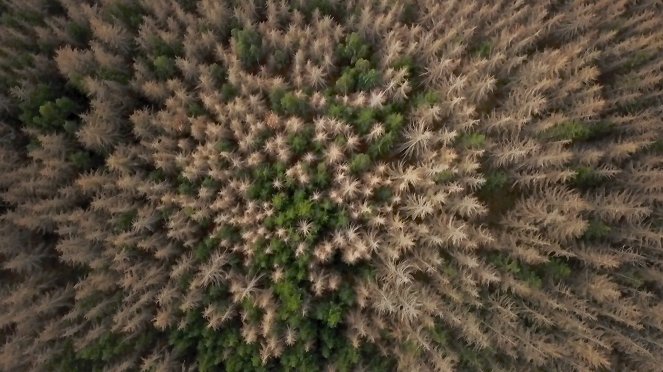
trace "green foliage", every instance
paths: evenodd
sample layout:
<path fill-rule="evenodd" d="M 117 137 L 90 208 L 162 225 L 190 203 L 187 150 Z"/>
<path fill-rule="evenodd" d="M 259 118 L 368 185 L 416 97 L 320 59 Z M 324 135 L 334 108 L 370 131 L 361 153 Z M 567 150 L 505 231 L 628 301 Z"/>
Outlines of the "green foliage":
<path fill-rule="evenodd" d="M 321 16 L 327 15 L 337 17 L 340 15 L 341 8 L 338 3 L 330 0 L 308 0 L 304 2 L 295 2 L 294 8 L 300 11 L 310 20 L 314 12 L 319 12 Z"/>
<path fill-rule="evenodd" d="M 155 73 L 158 78 L 164 80 L 173 77 L 176 71 L 176 67 L 175 60 L 171 57 L 164 55 L 160 55 L 153 60 L 153 68 Z"/>
<path fill-rule="evenodd" d="M 434 181 L 438 184 L 443 184 L 448 182 L 454 179 L 455 177 L 455 173 L 449 170 L 445 170 L 436 174 L 434 177 Z"/>
<path fill-rule="evenodd" d="M 315 169 L 315 173 L 313 177 L 313 184 L 319 188 L 323 188 L 327 187 L 330 183 L 332 177 L 328 168 L 325 163 L 319 163 Z"/>
<path fill-rule="evenodd" d="M 193 13 L 197 11 L 198 0 L 176 0 L 176 1 L 182 8 L 184 10 L 187 12 Z"/>
<path fill-rule="evenodd" d="M 362 361 L 381 367 L 393 366 L 383 358 L 368 358 L 365 348 L 355 349 L 346 341 L 343 320 L 347 311 L 354 303 L 354 291 L 351 281 L 344 281 L 339 289 L 322 297 L 314 297 L 309 289 L 308 274 L 310 252 L 295 257 L 295 248 L 300 242 L 312 247 L 325 233 L 350 224 L 347 213 L 327 199 L 311 201 L 312 190 L 288 183 L 276 193 L 271 184 L 276 179 L 285 180 L 285 164 L 274 163 L 255 167 L 250 174 L 251 182 L 250 195 L 259 200 L 269 200 L 274 208 L 274 214 L 266 219 L 264 226 L 271 230 L 284 229 L 287 233 L 288 241 L 278 238 L 257 241 L 254 250 L 255 254 L 249 269 L 249 275 L 258 275 L 277 266 L 284 270 L 280 280 L 270 285 L 278 302 L 277 321 L 280 327 L 290 326 L 298 332 L 296 343 L 285 348 L 280 358 L 270 360 L 263 366 L 260 359 L 259 349 L 255 344 L 247 345 L 242 341 L 237 320 L 232 319 L 219 330 L 212 332 L 206 327 L 206 322 L 199 319 L 200 309 L 192 312 L 185 328 L 172 331 L 170 343 L 180 357 L 197 362 L 200 370 L 216 370 L 222 368 L 227 371 L 262 370 L 309 370 L 328 363 L 334 364 L 341 371 L 351 371 Z M 221 239 L 240 239 L 238 230 L 223 228 L 217 238 L 204 240 L 195 250 L 197 260 L 205 260 Z M 323 188 L 331 179 L 326 163 L 311 164 L 307 170 L 313 174 L 312 182 Z M 310 146 L 310 134 L 300 133 L 290 137 L 291 145 L 298 153 Z M 260 322 L 261 312 L 250 300 L 242 303 L 247 318 Z M 301 221 L 306 221 L 311 226 L 307 235 L 302 235 L 297 228 Z M 309 316 L 302 316 L 302 310 L 305 304 L 311 305 Z M 305 347 L 308 342 L 314 342 L 316 349 L 306 351 Z M 214 298 L 223 299 L 225 294 L 221 291 Z M 351 278 L 348 273 L 343 273 L 345 278 Z M 371 160 L 364 154 L 364 160 Z M 344 267 L 334 263 L 339 269 Z"/>
<path fill-rule="evenodd" d="M 367 344 L 362 345 L 359 349 L 355 348 L 346 340 L 341 327 L 326 327 L 325 323 L 314 319 L 300 318 L 293 326 L 298 332 L 298 339 L 294 345 L 285 348 L 280 358 L 267 360 L 266 365 L 262 365 L 260 354 L 260 345 L 256 343 L 248 344 L 242 341 L 239 322 L 235 319 L 217 331 L 206 327 L 206 321 L 199 315 L 202 310 L 198 309 L 188 314 L 186 325 L 182 329 L 175 328 L 170 332 L 169 343 L 175 351 L 177 356 L 191 362 L 196 362 L 200 371 L 222 370 L 231 372 L 284 370 L 285 371 L 308 371 L 318 369 L 320 365 L 332 364 L 340 371 L 351 371 L 357 368 L 359 362 L 364 362 L 367 370 L 374 371 L 392 370 L 394 366 L 394 359 L 381 357 L 375 348 Z M 310 350 L 306 350 L 307 341 L 318 341 L 319 346 Z M 253 309 L 253 305 L 246 303 L 249 316 L 260 316 Z M 323 308 L 334 308 L 334 304 L 326 303 Z"/>
<path fill-rule="evenodd" d="M 19 118 L 26 126 L 33 127 L 46 132 L 59 131 L 66 129 L 78 128 L 75 123 L 78 113 L 82 112 L 82 107 L 74 100 L 66 96 L 56 98 L 54 95 L 54 89 L 41 83 L 35 89 L 27 100 L 19 104 L 20 113 Z"/>
<path fill-rule="evenodd" d="M 353 156 L 350 163 L 350 170 L 355 174 L 360 174 L 365 171 L 370 167 L 371 163 L 371 158 L 366 154 L 361 153 Z"/>
<path fill-rule="evenodd" d="M 288 197 L 286 193 L 282 192 L 279 193 L 273 196 L 272 201 L 272 205 L 276 211 L 282 211 L 284 210 L 286 206 L 288 201 Z"/>
<path fill-rule="evenodd" d="M 277 71 L 282 71 L 286 69 L 289 65 L 291 60 L 290 55 L 286 51 L 278 49 L 274 51 L 271 56 L 274 69 Z"/>
<path fill-rule="evenodd" d="M 68 22 L 66 30 L 68 35 L 72 38 L 74 42 L 80 45 L 86 44 L 92 35 L 92 33 L 89 27 L 80 24 L 75 22 Z"/>
<path fill-rule="evenodd" d="M 195 183 L 189 180 L 185 177 L 180 175 L 178 178 L 178 192 L 181 194 L 192 196 L 196 194 L 198 188 Z"/>
<path fill-rule="evenodd" d="M 394 147 L 396 139 L 396 135 L 392 132 L 389 132 L 382 136 L 376 141 L 370 145 L 368 149 L 368 153 L 372 159 L 376 159 L 384 157 L 391 153 Z"/>
<path fill-rule="evenodd" d="M 269 100 L 271 107 L 271 109 L 275 112 L 282 112 L 281 101 L 281 99 L 285 96 L 286 92 L 284 89 L 278 88 L 269 92 Z"/>
<path fill-rule="evenodd" d="M 389 105 L 378 111 L 368 108 L 360 110 L 358 114 L 352 121 L 360 134 L 366 134 L 370 132 L 375 122 L 380 121 L 384 124 L 385 133 L 375 139 L 369 144 L 367 152 L 371 158 L 375 160 L 389 156 L 392 152 L 397 141 L 401 130 L 404 124 L 404 119 L 403 114 L 399 113 L 397 107 Z"/>
<path fill-rule="evenodd" d="M 460 342 L 456 337 L 453 343 L 455 348 L 456 348 L 459 356 L 459 364 L 458 366 L 459 370 L 468 371 L 489 371 L 494 364 L 494 362 L 497 358 L 495 351 L 491 348 L 485 348 L 479 351 L 473 348 L 471 348 Z"/>
<path fill-rule="evenodd" d="M 219 182 L 217 181 L 213 178 L 209 176 L 207 177 L 205 177 L 201 183 L 201 187 L 203 187 L 213 189 L 217 189 L 219 186 Z"/>
<path fill-rule="evenodd" d="M 541 289 L 544 283 L 544 279 L 551 283 L 556 283 L 570 278 L 573 272 L 569 261 L 563 258 L 551 257 L 548 262 L 537 265 L 529 265 L 516 260 L 504 253 L 494 253 L 488 256 L 488 261 L 499 269 L 508 272 L 518 279 L 524 281 L 530 286 L 534 288 Z"/>
<path fill-rule="evenodd" d="M 275 89 L 269 93 L 269 100 L 273 111 L 282 115 L 287 115 L 305 117 L 311 112 L 311 108 L 306 98 L 299 97 L 292 92 L 289 92 L 282 89 Z"/>
<path fill-rule="evenodd" d="M 33 151 L 38 149 L 41 148 L 41 144 L 39 140 L 36 138 L 30 138 L 30 140 L 26 146 L 26 150 L 29 151 Z"/>
<path fill-rule="evenodd" d="M 310 109 L 307 100 L 297 97 L 293 92 L 289 92 L 284 94 L 280 101 L 280 106 L 281 110 L 284 114 L 291 115 L 304 116 L 308 113 Z"/>
<path fill-rule="evenodd" d="M 18 70 L 26 68 L 29 68 L 34 65 L 35 60 L 33 54 L 17 52 L 7 59 L 9 60 L 8 67 Z M 0 83 L 6 87 L 13 86 L 19 83 L 18 81 L 19 77 L 8 74 L 0 77 Z"/>
<path fill-rule="evenodd" d="M 280 302 L 279 313 L 282 319 L 287 319 L 298 314 L 301 310 L 305 296 L 304 290 L 291 280 L 286 279 L 274 284 L 274 291 Z"/>
<path fill-rule="evenodd" d="M 549 140 L 582 140 L 588 138 L 591 132 L 588 126 L 576 121 L 568 121 L 570 122 L 565 122 L 552 127 L 543 132 L 542 137 Z"/>
<path fill-rule="evenodd" d="M 592 123 L 584 123 L 576 121 L 569 121 L 554 126 L 542 132 L 540 136 L 541 139 L 550 140 L 568 140 L 576 142 L 581 141 L 588 141 L 600 139 L 610 134 L 615 126 L 609 122 L 603 121 Z"/>
<path fill-rule="evenodd" d="M 363 73 L 360 73 L 357 78 L 357 83 L 356 85 L 358 90 L 363 91 L 367 91 L 372 89 L 378 86 L 381 80 L 381 76 L 376 69 L 371 69 Z"/>
<path fill-rule="evenodd" d="M 341 44 L 339 47 L 338 53 L 341 58 L 347 60 L 350 64 L 354 64 L 356 62 L 360 59 L 367 59 L 370 55 L 370 47 L 361 37 L 358 33 L 354 32 L 346 37 L 345 43 Z"/>
<path fill-rule="evenodd" d="M 335 87 L 338 92 L 342 94 L 348 94 L 354 90 L 355 84 L 355 73 L 353 69 L 349 68 L 344 70 L 342 74 L 337 80 L 335 84 Z"/>
<path fill-rule="evenodd" d="M 79 129 L 81 124 L 80 122 L 71 120 L 66 120 L 62 126 L 62 128 L 65 133 L 69 134 L 70 136 L 74 136 Z"/>
<path fill-rule="evenodd" d="M 192 117 L 196 117 L 204 115 L 206 111 L 202 105 L 196 101 L 193 101 L 188 105 L 187 110 L 187 115 Z"/>
<path fill-rule="evenodd" d="M 508 272 L 518 279 L 526 282 L 530 286 L 538 289 L 542 288 L 543 284 L 542 275 L 536 272 L 536 267 L 524 264 L 504 253 L 494 253 L 489 256 L 488 261 L 494 265 L 499 269 Z"/>
<path fill-rule="evenodd" d="M 624 71 L 628 71 L 636 69 L 642 66 L 649 61 L 653 56 L 644 51 L 637 51 L 631 55 L 624 61 L 626 61 L 623 65 Z"/>
<path fill-rule="evenodd" d="M 347 139 L 344 135 L 340 134 L 338 134 L 334 139 L 334 143 L 339 146 L 345 146 L 347 143 Z"/>
<path fill-rule="evenodd" d="M 598 121 L 600 122 L 595 122 L 590 125 L 590 134 L 586 140 L 596 141 L 597 140 L 602 139 L 613 133 L 615 128 L 616 128 L 615 124 L 607 121 Z"/>
<path fill-rule="evenodd" d="M 479 57 L 483 58 L 487 58 L 490 56 L 492 49 L 492 45 L 490 41 L 482 41 L 474 50 L 472 54 Z"/>
<path fill-rule="evenodd" d="M 68 118 L 72 118 L 78 110 L 73 102 L 67 98 L 60 98 L 53 102 L 48 102 L 40 107 L 39 110 L 40 115 L 33 117 L 33 124 L 40 128 L 45 130 L 52 129 L 63 129 L 70 133 L 72 129 L 78 127 L 73 120 L 68 120 Z"/>
<path fill-rule="evenodd" d="M 381 76 L 377 69 L 373 68 L 368 60 L 361 58 L 353 62 L 353 66 L 344 68 L 340 76 L 335 83 L 335 88 L 338 93 L 343 94 L 347 94 L 356 90 L 363 91 L 367 91 L 376 87 L 377 87 L 381 80 Z"/>
<path fill-rule="evenodd" d="M 228 83 L 224 83 L 221 88 L 221 96 L 224 102 L 228 102 L 230 101 L 235 97 L 236 97 L 239 92 L 238 91 L 232 84 Z"/>
<path fill-rule="evenodd" d="M 572 270 L 568 263 L 559 258 L 551 258 L 548 263 L 543 265 L 543 270 L 546 276 L 556 282 L 557 281 L 564 280 L 570 277 L 572 273 Z"/>
<path fill-rule="evenodd" d="M 152 182 L 159 183 L 167 180 L 167 176 L 163 170 L 161 169 L 155 169 L 148 174 L 147 179 Z"/>
<path fill-rule="evenodd" d="M 641 99 L 634 99 L 625 102 L 619 103 L 617 106 L 622 113 L 630 115 L 635 114 L 643 110 L 647 107 L 646 102 L 648 101 Z"/>
<path fill-rule="evenodd" d="M 53 122 L 57 120 L 61 120 L 66 117 L 70 114 L 76 111 L 77 105 L 70 99 L 66 97 L 56 99 L 55 101 L 48 102 L 40 107 L 39 111 L 42 119 L 46 122 Z"/>
<path fill-rule="evenodd" d="M 252 173 L 253 181 L 248 193 L 250 198 L 260 200 L 269 200 L 274 191 L 272 185 L 273 180 L 277 173 L 276 167 L 269 164 L 264 164 L 253 169 Z"/>
<path fill-rule="evenodd" d="M 134 220 L 137 215 L 137 210 L 132 210 L 121 214 L 116 218 L 115 223 L 116 230 L 121 231 L 125 231 L 130 229 Z"/>
<path fill-rule="evenodd" d="M 599 219 L 594 219 L 590 220 L 587 228 L 582 237 L 583 239 L 588 240 L 599 240 L 608 237 L 612 229 L 611 227 Z"/>
<path fill-rule="evenodd" d="M 572 181 L 573 185 L 580 188 L 590 188 L 600 186 L 604 182 L 605 178 L 599 173 L 591 167 L 579 167 L 575 169 L 576 174 Z"/>
<path fill-rule="evenodd" d="M 434 342 L 443 347 L 448 346 L 451 337 L 449 333 L 445 328 L 445 325 L 441 321 L 437 321 L 434 327 L 429 330 L 431 334 L 431 338 Z"/>
<path fill-rule="evenodd" d="M 47 364 L 47 370 L 66 372 L 67 371 L 98 371 L 102 370 L 104 362 L 100 360 L 98 361 L 92 361 L 83 359 L 78 357 L 71 341 L 67 340 L 62 346 L 60 353 Z"/>
<path fill-rule="evenodd" d="M 391 67 L 397 70 L 404 68 L 408 71 L 408 76 L 414 76 L 416 71 L 416 65 L 413 59 L 410 55 L 403 55 L 395 60 L 392 64 Z"/>
<path fill-rule="evenodd" d="M 146 331 L 140 332 L 134 337 L 128 338 L 125 336 L 114 333 L 108 333 L 104 334 L 98 339 L 91 344 L 76 352 L 70 341 L 64 343 L 62 352 L 53 359 L 49 361 L 46 370 L 63 371 L 89 371 L 100 372 L 106 369 L 114 360 L 123 356 L 130 352 L 143 352 L 156 342 L 160 335 L 151 328 Z"/>
<path fill-rule="evenodd" d="M 359 134 L 364 135 L 368 134 L 371 130 L 373 126 L 376 121 L 376 113 L 374 109 L 368 108 L 363 108 L 358 111 L 356 119 L 353 120 L 352 123 L 356 129 Z"/>
<path fill-rule="evenodd" d="M 404 118 L 402 114 L 400 113 L 391 113 L 386 116 L 384 123 L 386 127 L 389 131 L 392 131 L 397 132 L 401 130 L 404 125 Z"/>
<path fill-rule="evenodd" d="M 655 154 L 663 154 L 663 140 L 659 140 L 661 139 L 657 140 L 649 146 L 649 150 L 653 152 Z"/>
<path fill-rule="evenodd" d="M 372 159 L 376 159 L 389 155 L 395 144 L 398 134 L 404 123 L 404 119 L 402 114 L 393 112 L 389 108 L 384 110 L 378 110 L 371 108 L 364 108 L 357 110 L 351 107 L 332 101 L 327 108 L 327 115 L 334 118 L 350 123 L 359 134 L 366 135 L 371 131 L 375 123 L 382 118 L 385 128 L 385 134 L 372 141 L 369 146 L 367 152 Z M 344 145 L 345 141 L 342 137 L 338 137 L 336 142 L 340 145 Z"/>
<path fill-rule="evenodd" d="M 368 60 L 364 59 L 360 59 L 355 63 L 354 72 L 357 90 L 363 91 L 367 91 L 376 87 L 380 83 L 381 77 L 377 69 L 371 68 L 371 64 Z"/>
<path fill-rule="evenodd" d="M 195 249 L 195 256 L 198 261 L 202 262 L 208 259 L 213 249 L 214 249 L 218 246 L 221 239 L 216 237 L 208 237 L 202 242 L 197 245 Z"/>
<path fill-rule="evenodd" d="M 484 177 L 486 181 L 482 186 L 480 193 L 486 193 L 484 194 L 492 193 L 496 192 L 505 188 L 509 186 L 509 177 L 506 172 L 499 170 L 493 170 L 485 173 Z"/>
<path fill-rule="evenodd" d="M 471 149 L 476 149 L 481 148 L 485 146 L 486 138 L 484 134 L 476 133 L 465 133 L 458 137 L 456 141 L 457 145 L 462 148 Z"/>
<path fill-rule="evenodd" d="M 240 231 L 236 228 L 232 226 L 226 225 L 224 225 L 220 230 L 219 234 L 218 235 L 218 239 L 229 242 L 230 243 L 239 243 L 241 240 Z"/>
<path fill-rule="evenodd" d="M 177 355 L 186 359 L 193 359 L 189 362 L 197 362 L 197 368 L 201 371 L 210 371 L 219 370 L 219 366 L 223 366 L 223 370 L 230 372 L 257 371 L 268 371 L 268 368 L 261 365 L 259 347 L 256 343 L 248 344 L 242 342 L 238 324 L 234 322 L 230 326 L 216 330 L 206 327 L 206 321 L 199 315 L 202 310 L 198 310 L 188 314 L 187 326 L 182 329 L 175 329 L 170 333 L 169 342 L 174 349 Z"/>
<path fill-rule="evenodd" d="M 376 189 L 374 193 L 374 198 L 376 202 L 381 203 L 386 203 L 390 201 L 393 196 L 393 194 L 390 188 L 386 187 L 381 187 L 377 189 Z"/>
<path fill-rule="evenodd" d="M 355 296 L 353 288 L 345 282 L 339 290 L 328 295 L 325 300 L 318 303 L 314 306 L 314 317 L 319 320 L 323 321 L 329 328 L 335 328 L 338 326 L 342 319 L 343 314 L 354 304 Z"/>
<path fill-rule="evenodd" d="M 83 75 L 74 73 L 72 75 L 67 77 L 67 81 L 66 82 L 65 87 L 70 88 L 76 92 L 76 93 L 81 95 L 85 95 L 89 94 L 85 85 Z"/>
<path fill-rule="evenodd" d="M 327 108 L 327 115 L 333 118 L 342 120 L 347 122 L 351 122 L 354 115 L 354 110 L 352 107 L 346 106 L 340 103 L 332 102 Z"/>
<path fill-rule="evenodd" d="M 499 224 L 502 215 L 512 208 L 520 197 L 522 193 L 517 189 L 513 188 L 509 175 L 504 171 L 500 169 L 492 169 L 484 165 L 482 172 L 485 178 L 485 182 L 478 191 L 477 195 L 482 202 L 488 207 L 488 214 L 486 218 L 487 222 L 496 226 Z"/>
<path fill-rule="evenodd" d="M 0 14 L 0 24 L 7 25 L 15 29 L 21 29 L 22 25 L 26 24 L 29 25 L 43 25 L 43 15 L 36 11 L 32 11 L 27 9 L 18 9 L 14 11 L 4 10 Z M 6 3 L 2 2 L 0 5 L 4 5 Z"/>
<path fill-rule="evenodd" d="M 231 152 L 237 149 L 237 144 L 235 140 L 230 138 L 227 138 L 220 141 L 215 145 L 215 149 L 220 152 Z"/>
<path fill-rule="evenodd" d="M 265 130 L 260 131 L 252 142 L 254 148 L 263 148 L 266 142 L 273 136 L 273 132 L 269 129 L 265 129 Z"/>
<path fill-rule="evenodd" d="M 263 55 L 262 43 L 262 39 L 260 35 L 257 31 L 250 29 L 238 29 L 236 28 L 231 30 L 231 34 L 234 40 L 237 54 L 244 68 L 249 69 L 254 69 L 259 65 Z"/>
<path fill-rule="evenodd" d="M 619 271 L 615 277 L 617 279 L 625 285 L 631 288 L 642 289 L 646 284 L 646 274 L 643 274 L 642 268 L 637 266 L 622 265 Z"/>
<path fill-rule="evenodd" d="M 120 20 L 128 29 L 136 31 L 142 22 L 142 18 L 144 14 L 144 9 L 136 2 L 118 2 L 120 1 L 111 3 L 106 8 L 110 17 Z"/>
<path fill-rule="evenodd" d="M 348 214 L 344 210 L 340 210 L 332 217 L 334 218 L 330 218 L 330 226 L 332 226 L 337 229 L 345 228 L 349 225 L 350 221 Z"/>
<path fill-rule="evenodd" d="M 438 93 L 434 91 L 425 91 L 415 95 L 413 98 L 413 104 L 415 107 L 424 106 L 430 106 L 434 105 L 439 102 L 440 98 Z"/>
<path fill-rule="evenodd" d="M 212 76 L 216 81 L 219 85 L 220 84 L 227 80 L 226 79 L 227 77 L 227 73 L 226 69 L 222 66 L 216 63 L 214 63 L 210 65 L 210 72 Z"/>
<path fill-rule="evenodd" d="M 159 37 L 155 35 L 151 35 L 148 42 L 148 46 L 149 54 L 153 56 L 164 56 L 170 58 L 175 59 L 175 57 L 183 55 L 183 45 L 180 43 L 169 43 L 165 41 Z"/>
<path fill-rule="evenodd" d="M 543 287 L 543 282 L 540 276 L 535 272 L 526 268 L 519 276 L 518 274 L 519 279 L 520 279 L 526 282 L 529 286 L 533 288 L 540 289 Z"/>
<path fill-rule="evenodd" d="M 308 352 L 298 344 L 294 347 L 286 350 L 281 358 L 280 363 L 282 370 L 289 371 L 296 371 L 315 370 L 317 367 L 317 361 L 313 353 Z"/>
<path fill-rule="evenodd" d="M 97 75 L 100 79 L 105 80 L 115 81 L 126 85 L 130 81 L 131 77 L 129 72 L 115 69 L 101 67 L 97 72 Z"/>
<path fill-rule="evenodd" d="M 311 148 L 312 143 L 310 133 L 306 131 L 297 133 L 290 136 L 289 141 L 290 147 L 295 155 L 302 155 Z"/>
<path fill-rule="evenodd" d="M 84 150 L 78 150 L 68 155 L 67 159 L 80 171 L 91 169 L 93 165 L 93 160 L 89 152 Z"/>
<path fill-rule="evenodd" d="M 106 334 L 101 337 L 97 343 L 85 348 L 78 355 L 83 359 L 108 362 L 115 356 L 121 355 L 122 352 L 126 350 L 128 345 L 122 343 L 120 338 L 112 334 Z"/>
<path fill-rule="evenodd" d="M 419 16 L 419 7 L 414 3 L 407 2 L 403 4 L 403 9 L 401 13 L 401 22 L 406 25 L 412 25 L 416 23 Z"/>

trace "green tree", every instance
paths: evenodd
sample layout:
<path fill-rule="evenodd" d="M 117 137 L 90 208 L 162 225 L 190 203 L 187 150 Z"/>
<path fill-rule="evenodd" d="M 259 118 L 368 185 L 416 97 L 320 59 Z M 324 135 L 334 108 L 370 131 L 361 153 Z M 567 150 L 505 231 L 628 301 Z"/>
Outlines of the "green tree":
<path fill-rule="evenodd" d="M 176 71 L 176 67 L 174 59 L 165 55 L 160 55 L 154 59 L 153 64 L 154 71 L 156 75 L 159 79 L 167 79 L 173 77 Z"/>
<path fill-rule="evenodd" d="M 257 31 L 250 29 L 232 29 L 231 34 L 235 42 L 236 53 L 245 69 L 251 69 L 255 68 L 259 65 L 263 55 L 262 40 L 260 35 Z"/>
<path fill-rule="evenodd" d="M 351 161 L 350 165 L 350 169 L 353 173 L 358 174 L 365 171 L 370 167 L 371 163 L 371 159 L 368 154 L 359 153 L 361 154 L 354 155 Z"/>

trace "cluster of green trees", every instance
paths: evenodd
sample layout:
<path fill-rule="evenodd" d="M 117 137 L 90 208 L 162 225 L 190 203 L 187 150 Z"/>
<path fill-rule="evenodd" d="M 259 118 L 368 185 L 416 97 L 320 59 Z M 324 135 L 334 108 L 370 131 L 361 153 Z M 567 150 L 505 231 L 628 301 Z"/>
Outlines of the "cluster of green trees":
<path fill-rule="evenodd" d="M 314 193 L 321 193 L 330 188 L 333 175 L 329 166 L 322 160 L 304 166 L 304 170 L 310 177 L 310 184 L 302 186 L 286 175 L 288 164 L 276 161 L 263 163 L 247 172 L 251 184 L 246 194 L 252 200 L 269 203 L 274 209 L 273 214 L 264 221 L 264 227 L 270 231 L 285 230 L 285 237 L 258 241 L 253 248 L 254 256 L 246 275 L 263 276 L 276 267 L 284 269 L 278 282 L 271 283 L 271 288 L 280 305 L 276 315 L 279 330 L 294 329 L 297 334 L 295 343 L 287 347 L 279 358 L 266 364 L 256 343 L 247 344 L 242 338 L 238 321 L 232 320 L 219 330 L 209 328 L 200 314 L 207 305 L 228 305 L 229 290 L 220 285 L 210 288 L 200 307 L 187 311 L 185 325 L 171 331 L 169 341 L 178 356 L 197 365 L 200 370 L 214 370 L 221 366 L 228 371 L 262 370 L 307 370 L 329 362 L 340 370 L 351 370 L 359 364 L 372 370 L 392 369 L 393 359 L 378 358 L 372 345 L 364 344 L 358 349 L 345 340 L 346 327 L 343 323 L 346 313 L 354 304 L 353 276 L 370 275 L 370 267 L 362 264 L 349 267 L 336 256 L 327 265 L 331 270 L 339 271 L 344 280 L 338 290 L 320 297 L 314 296 L 309 288 L 311 249 L 335 231 L 349 226 L 350 218 L 344 208 L 326 197 L 312 202 Z M 358 176 L 368 169 L 373 161 L 391 154 L 399 132 L 404 125 L 403 111 L 408 104 L 390 105 L 383 109 L 357 109 L 337 103 L 333 93 L 345 94 L 359 90 L 370 91 L 380 83 L 379 73 L 366 58 L 371 57 L 370 47 L 353 32 L 339 50 L 340 66 L 347 64 L 337 82 L 335 91 L 325 91 L 329 103 L 319 112 L 309 105 L 310 96 L 282 88 L 270 90 L 267 99 L 274 113 L 307 121 L 321 114 L 349 122 L 362 135 L 367 135 L 379 119 L 385 122 L 386 132 L 367 148 L 367 153 L 358 152 L 350 158 L 350 170 Z M 232 29 L 231 33 L 238 57 L 244 69 L 254 72 L 265 60 L 265 47 L 258 32 L 248 29 Z M 324 156 L 325 148 L 313 139 L 313 129 L 305 127 L 288 137 L 287 143 L 296 157 L 313 154 L 320 159 Z M 203 241 L 195 249 L 195 260 L 200 264 L 204 263 L 222 240 L 231 245 L 241 242 L 240 231 L 228 226 L 218 234 Z M 217 189 L 218 184 L 210 177 L 196 183 L 180 175 L 177 180 L 179 194 L 195 196 L 201 186 Z M 153 62 L 157 77 L 172 77 L 174 55 L 161 51 Z M 236 93 L 235 88 L 225 82 L 225 69 L 218 64 L 213 64 L 213 72 L 223 98 L 230 102 Z M 259 323 L 265 314 L 251 299 L 245 299 L 241 305 L 250 322 Z M 231 137 L 216 144 L 216 150 L 230 153 L 237 150 L 237 144 Z M 268 130 L 260 134 L 256 145 L 261 146 L 274 134 Z M 189 274 L 179 284 L 185 291 L 193 279 Z M 205 110 L 196 104 L 189 112 L 205 116 Z M 242 262 L 230 259 L 229 266 L 243 271 Z M 309 247 L 303 254 L 296 254 L 297 247 L 302 244 Z M 345 139 L 340 135 L 334 142 L 343 146 Z M 302 233 L 299 223 L 306 221 L 307 231 Z M 343 78 L 352 86 L 340 88 Z M 275 189 L 275 181 L 283 185 Z M 267 285 L 269 279 L 260 280 Z"/>

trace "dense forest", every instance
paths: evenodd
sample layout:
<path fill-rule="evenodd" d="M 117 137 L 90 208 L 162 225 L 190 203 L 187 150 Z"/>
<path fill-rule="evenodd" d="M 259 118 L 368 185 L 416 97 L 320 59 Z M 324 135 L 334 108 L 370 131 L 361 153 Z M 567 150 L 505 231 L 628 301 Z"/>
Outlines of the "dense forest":
<path fill-rule="evenodd" d="M 660 371 L 663 364 L 663 6 L 659 0 L 493 0 L 0 0 L 0 371 Z"/>

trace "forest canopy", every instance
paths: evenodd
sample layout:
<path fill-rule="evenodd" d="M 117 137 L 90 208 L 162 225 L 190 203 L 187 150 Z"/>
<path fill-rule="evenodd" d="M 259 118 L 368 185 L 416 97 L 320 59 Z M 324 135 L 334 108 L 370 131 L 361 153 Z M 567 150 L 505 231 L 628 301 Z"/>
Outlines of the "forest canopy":
<path fill-rule="evenodd" d="M 535 1 L 421 0 L 0 0 L 0 371 L 515 371 L 656 371 L 663 365 L 663 9 L 659 0 Z"/>

